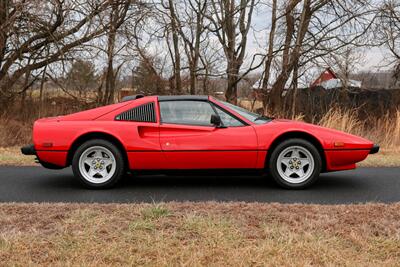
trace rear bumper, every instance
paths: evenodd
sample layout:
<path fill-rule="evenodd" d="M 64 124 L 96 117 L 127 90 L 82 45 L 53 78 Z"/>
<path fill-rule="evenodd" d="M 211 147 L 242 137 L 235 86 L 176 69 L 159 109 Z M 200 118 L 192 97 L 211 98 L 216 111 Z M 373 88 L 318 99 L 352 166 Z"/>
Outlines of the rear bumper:
<path fill-rule="evenodd" d="M 374 154 L 378 153 L 380 148 L 379 145 L 374 144 L 372 148 L 371 149 L 369 154 Z"/>
<path fill-rule="evenodd" d="M 67 151 L 41 151 L 43 150 L 36 151 L 36 150 L 33 145 L 28 145 L 21 148 L 21 150 L 22 154 L 27 155 L 32 155 L 36 156 L 36 162 L 41 164 L 44 167 L 50 169 L 61 169 L 66 167 L 67 157 Z"/>
<path fill-rule="evenodd" d="M 33 144 L 32 144 L 25 146 L 21 148 L 21 153 L 25 155 L 36 155 L 36 151 Z"/>

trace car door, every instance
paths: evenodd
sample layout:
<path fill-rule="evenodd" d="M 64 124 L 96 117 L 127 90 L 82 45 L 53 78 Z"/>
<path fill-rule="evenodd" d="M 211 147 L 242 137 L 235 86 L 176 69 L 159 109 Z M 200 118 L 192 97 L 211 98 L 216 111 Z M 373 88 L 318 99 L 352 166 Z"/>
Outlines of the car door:
<path fill-rule="evenodd" d="M 170 169 L 242 169 L 255 168 L 257 159 L 257 140 L 255 131 L 252 126 L 246 124 L 231 116 L 215 106 L 207 100 L 184 100 L 175 100 L 159 101 L 159 108 L 161 117 L 160 132 L 160 145 L 165 157 L 165 162 L 164 167 Z M 225 123 L 224 127 L 217 127 L 209 122 L 212 114 L 218 114 Z"/>

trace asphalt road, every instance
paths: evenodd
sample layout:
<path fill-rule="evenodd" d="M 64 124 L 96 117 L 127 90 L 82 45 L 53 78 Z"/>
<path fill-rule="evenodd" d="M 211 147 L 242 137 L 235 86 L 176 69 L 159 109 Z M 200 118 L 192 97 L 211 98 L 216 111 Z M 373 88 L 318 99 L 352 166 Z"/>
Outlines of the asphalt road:
<path fill-rule="evenodd" d="M 355 170 L 335 173 L 323 174 L 314 186 L 306 190 L 294 191 L 281 189 L 266 177 L 250 176 L 140 176 L 133 177 L 127 176 L 121 181 L 116 188 L 107 190 L 86 190 L 73 177 L 71 169 L 56 171 L 47 170 L 41 167 L 0 167 L 0 202 L 79 202 L 116 203 L 186 201 L 234 201 L 257 202 L 304 203 L 335 204 L 378 202 L 390 203 L 400 201 L 400 168 L 362 168 Z"/>

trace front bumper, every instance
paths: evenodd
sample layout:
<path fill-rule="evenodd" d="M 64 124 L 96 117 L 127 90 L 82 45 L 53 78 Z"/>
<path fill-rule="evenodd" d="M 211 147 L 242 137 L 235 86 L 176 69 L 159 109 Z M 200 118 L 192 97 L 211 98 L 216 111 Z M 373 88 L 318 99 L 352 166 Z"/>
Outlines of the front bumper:
<path fill-rule="evenodd" d="M 369 154 L 374 154 L 378 153 L 380 148 L 379 145 L 374 144 L 372 148 L 371 149 Z"/>
<path fill-rule="evenodd" d="M 36 151 L 33 144 L 29 145 L 28 145 L 21 148 L 21 153 L 25 155 L 36 155 Z"/>

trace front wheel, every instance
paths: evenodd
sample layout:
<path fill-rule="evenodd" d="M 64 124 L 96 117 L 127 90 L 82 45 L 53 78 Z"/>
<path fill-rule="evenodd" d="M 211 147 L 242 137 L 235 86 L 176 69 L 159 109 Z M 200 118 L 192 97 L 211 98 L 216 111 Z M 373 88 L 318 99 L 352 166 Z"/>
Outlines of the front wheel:
<path fill-rule="evenodd" d="M 320 154 L 313 144 L 303 139 L 290 139 L 281 143 L 273 150 L 268 163 L 269 172 L 276 182 L 282 187 L 290 189 L 300 189 L 305 188 L 313 184 L 319 176 L 322 164 Z"/>
<path fill-rule="evenodd" d="M 124 160 L 121 151 L 113 144 L 105 140 L 97 139 L 99 140 L 90 140 L 84 143 L 76 150 L 72 162 L 72 167 L 74 174 L 82 184 L 89 188 L 96 189 L 109 188 L 115 185 L 120 179 L 124 173 Z"/>

